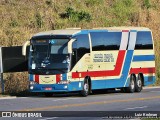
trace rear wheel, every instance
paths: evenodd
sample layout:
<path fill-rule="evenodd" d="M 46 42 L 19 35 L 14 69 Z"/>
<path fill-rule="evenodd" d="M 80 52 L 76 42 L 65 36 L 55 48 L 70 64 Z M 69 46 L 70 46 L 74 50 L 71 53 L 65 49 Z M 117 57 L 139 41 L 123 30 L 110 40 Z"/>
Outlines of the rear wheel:
<path fill-rule="evenodd" d="M 141 92 L 142 88 L 142 78 L 139 74 L 138 79 L 136 82 L 135 87 L 135 92 Z"/>
<path fill-rule="evenodd" d="M 48 97 L 52 97 L 53 95 L 53 93 L 45 93 L 45 96 Z"/>
<path fill-rule="evenodd" d="M 135 76 L 131 75 L 129 87 L 126 88 L 126 92 L 131 93 L 135 92 L 135 83 L 136 79 Z"/>
<path fill-rule="evenodd" d="M 83 86 L 83 90 L 81 91 L 81 95 L 84 97 L 88 96 L 89 92 L 89 87 L 90 89 L 89 83 L 87 78 L 84 82 Z"/>

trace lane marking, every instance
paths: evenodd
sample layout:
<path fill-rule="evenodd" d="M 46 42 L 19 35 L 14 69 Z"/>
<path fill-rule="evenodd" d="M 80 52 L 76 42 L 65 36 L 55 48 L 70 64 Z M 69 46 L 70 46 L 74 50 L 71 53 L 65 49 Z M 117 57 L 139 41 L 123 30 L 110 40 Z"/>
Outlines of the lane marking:
<path fill-rule="evenodd" d="M 153 89 L 160 88 L 160 86 L 155 86 L 151 87 L 143 87 L 143 89 Z"/>
<path fill-rule="evenodd" d="M 160 92 L 160 91 L 149 91 L 152 92 Z"/>
<path fill-rule="evenodd" d="M 153 97 L 140 98 L 136 98 L 121 100 L 111 100 L 107 101 L 109 100 L 104 101 L 92 102 L 85 103 L 73 104 L 68 104 L 57 106 L 50 106 L 35 108 L 31 108 L 19 110 L 16 111 L 40 111 L 52 109 L 58 109 L 72 107 L 79 107 L 92 105 L 105 104 L 113 103 L 122 102 L 128 102 L 139 101 L 150 100 L 155 99 L 159 99 L 160 97 L 160 96 L 151 96 Z"/>
<path fill-rule="evenodd" d="M 123 110 L 128 110 L 141 109 L 149 107 L 147 106 L 141 106 L 143 107 L 139 107 L 127 108 Z"/>
<path fill-rule="evenodd" d="M 55 119 L 59 117 L 53 117 L 49 118 L 39 119 L 37 120 L 44 120 Z"/>
<path fill-rule="evenodd" d="M 68 98 L 64 99 L 56 99 L 51 101 L 61 101 L 70 100 L 79 99 L 81 98 Z"/>
<path fill-rule="evenodd" d="M 0 100 L 9 99 L 16 99 L 18 97 L 0 97 Z"/>

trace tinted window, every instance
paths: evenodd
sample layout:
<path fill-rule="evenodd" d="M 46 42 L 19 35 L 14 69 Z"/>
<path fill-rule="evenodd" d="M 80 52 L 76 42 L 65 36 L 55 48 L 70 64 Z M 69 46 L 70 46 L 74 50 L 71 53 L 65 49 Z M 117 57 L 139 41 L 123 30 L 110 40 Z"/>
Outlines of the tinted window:
<path fill-rule="evenodd" d="M 137 32 L 137 37 L 136 42 L 135 49 L 153 49 L 152 39 L 151 32 L 147 31 L 148 32 L 144 31 L 139 31 L 141 32 Z"/>
<path fill-rule="evenodd" d="M 119 50 L 121 40 L 121 36 L 122 32 L 93 32 L 89 33 L 91 34 L 92 45 L 92 49 L 93 51 L 108 50 Z"/>
<path fill-rule="evenodd" d="M 88 36 L 87 34 L 80 34 L 82 35 L 78 35 L 74 38 L 76 38 L 76 42 L 75 40 L 72 45 L 74 54 L 72 56 L 72 68 L 76 63 L 76 62 L 80 60 L 84 55 L 84 54 L 89 53 L 90 53 L 90 48 Z"/>
<path fill-rule="evenodd" d="M 79 59 L 85 54 L 90 52 L 90 49 L 88 35 L 86 34 L 84 34 L 76 36 L 76 39 L 74 47 L 76 44 L 77 54 L 78 59 Z"/>
<path fill-rule="evenodd" d="M 51 42 L 51 54 L 67 54 L 68 52 L 67 43 L 68 45 L 68 39 L 56 39 L 58 40 L 54 39 L 56 40 L 51 40 L 50 44 Z"/>

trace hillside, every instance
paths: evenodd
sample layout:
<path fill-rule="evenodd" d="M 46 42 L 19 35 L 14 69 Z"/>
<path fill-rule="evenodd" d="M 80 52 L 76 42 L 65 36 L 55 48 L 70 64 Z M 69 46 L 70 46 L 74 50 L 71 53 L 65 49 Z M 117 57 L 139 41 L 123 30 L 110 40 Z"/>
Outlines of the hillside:
<path fill-rule="evenodd" d="M 98 27 L 119 26 L 141 26 L 150 28 L 153 32 L 153 36 L 155 44 L 156 62 L 157 85 L 160 84 L 160 63 L 159 65 L 160 57 L 160 53 L 159 55 L 160 47 L 160 0 L 0 0 L 0 46 L 9 46 L 22 45 L 25 41 L 30 39 L 32 35 L 38 32 L 43 31 L 54 29 L 59 29 L 71 27 L 92 28 Z M 14 73 L 10 74 L 5 74 L 6 86 L 6 92 L 15 92 L 22 91 L 27 89 L 27 73 Z M 17 89 L 16 90 L 17 86 L 22 86 Z"/>

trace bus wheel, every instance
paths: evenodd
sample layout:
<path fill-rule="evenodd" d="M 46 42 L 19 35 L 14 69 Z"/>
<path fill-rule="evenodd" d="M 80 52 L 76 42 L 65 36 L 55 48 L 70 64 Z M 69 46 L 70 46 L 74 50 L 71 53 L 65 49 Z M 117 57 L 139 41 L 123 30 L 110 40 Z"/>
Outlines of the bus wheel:
<path fill-rule="evenodd" d="M 140 76 L 138 76 L 138 80 L 136 81 L 135 88 L 135 92 L 141 92 L 142 88 L 142 77 Z"/>
<path fill-rule="evenodd" d="M 89 84 L 87 78 L 84 82 L 83 86 L 83 90 L 81 91 L 81 95 L 84 97 L 88 96 L 89 92 Z"/>
<path fill-rule="evenodd" d="M 136 78 L 132 75 L 131 75 L 129 87 L 126 88 L 126 92 L 131 93 L 135 92 L 135 84 Z"/>
<path fill-rule="evenodd" d="M 44 96 L 48 97 L 52 97 L 53 95 L 54 94 L 49 92 L 44 94 L 46 95 Z"/>

